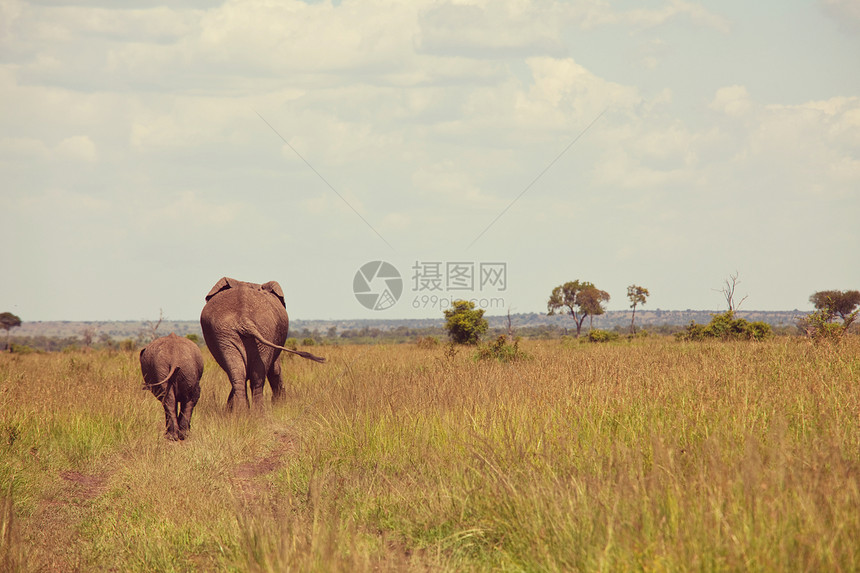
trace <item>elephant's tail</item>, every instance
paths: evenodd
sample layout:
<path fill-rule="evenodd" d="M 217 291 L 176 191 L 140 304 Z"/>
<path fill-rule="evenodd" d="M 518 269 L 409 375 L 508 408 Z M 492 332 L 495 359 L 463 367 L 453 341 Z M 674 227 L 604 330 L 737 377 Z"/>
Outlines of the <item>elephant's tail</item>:
<path fill-rule="evenodd" d="M 170 379 L 179 368 L 178 366 L 172 365 L 166 377 L 160 381 L 156 383 L 152 384 L 148 384 L 144 381 L 143 389 L 154 387 L 158 387 L 164 384 L 170 380 Z"/>
<path fill-rule="evenodd" d="M 308 352 L 291 349 L 286 347 L 277 345 L 267 340 L 251 325 L 245 325 L 245 329 L 248 335 L 253 336 L 256 340 L 265 345 L 270 347 L 295 354 L 301 357 L 321 363 L 327 362 L 324 357 L 319 357 Z"/>

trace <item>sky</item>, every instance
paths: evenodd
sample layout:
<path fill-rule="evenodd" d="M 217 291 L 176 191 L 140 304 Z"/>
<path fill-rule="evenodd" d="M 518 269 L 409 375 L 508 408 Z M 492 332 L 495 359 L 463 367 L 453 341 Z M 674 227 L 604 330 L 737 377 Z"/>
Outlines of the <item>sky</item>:
<path fill-rule="evenodd" d="M 553 287 L 572 280 L 588 281 L 611 295 L 607 310 L 628 309 L 627 286 L 639 284 L 650 291 L 645 310 L 722 310 L 726 305 L 721 289 L 734 274 L 742 310 L 809 310 L 813 291 L 860 289 L 860 4 L 854 0 L 705 1 L 509 0 L 179 1 L 0 1 L 0 308 L 24 320 L 197 320 L 209 289 L 223 276 L 256 283 L 279 281 L 293 319 L 438 318 L 452 299 L 470 299 L 490 315 L 544 311 Z"/>

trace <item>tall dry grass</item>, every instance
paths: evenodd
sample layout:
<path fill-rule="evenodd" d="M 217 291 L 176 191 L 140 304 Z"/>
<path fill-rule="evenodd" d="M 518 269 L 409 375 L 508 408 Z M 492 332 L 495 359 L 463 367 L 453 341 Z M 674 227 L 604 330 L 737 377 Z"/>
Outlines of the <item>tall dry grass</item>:
<path fill-rule="evenodd" d="M 859 416 L 860 342 L 849 338 L 840 347 L 814 346 L 792 338 L 760 343 L 685 343 L 656 339 L 609 345 L 524 342 L 529 359 L 510 363 L 474 360 L 470 351 L 405 345 L 325 347 L 326 366 L 284 358 L 287 401 L 247 416 L 226 416 L 227 377 L 208 359 L 189 441 L 179 445 L 162 440 L 163 414 L 155 398 L 142 391 L 136 354 L 104 352 L 0 357 L 0 487 L 8 510 L 0 511 L 0 562 L 22 570 L 234 571 L 489 570 L 860 570 Z"/>

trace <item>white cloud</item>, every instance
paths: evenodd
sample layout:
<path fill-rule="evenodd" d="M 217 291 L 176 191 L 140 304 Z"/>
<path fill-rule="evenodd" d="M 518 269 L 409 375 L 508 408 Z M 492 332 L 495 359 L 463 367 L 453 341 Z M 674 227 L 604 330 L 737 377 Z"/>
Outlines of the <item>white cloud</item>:
<path fill-rule="evenodd" d="M 697 156 L 696 149 L 700 135 L 691 133 L 680 121 L 666 126 L 652 126 L 646 130 L 632 143 L 631 147 L 638 156 L 647 159 L 649 163 L 673 168 L 689 167 L 697 163 Z"/>
<path fill-rule="evenodd" d="M 336 7 L 327 2 L 310 4 L 296 0 L 279 3 L 234 0 L 227 2 L 216 9 L 207 11 L 200 21 L 200 36 L 185 44 L 194 59 L 244 75 L 296 72 L 318 77 L 327 73 L 377 75 L 384 69 L 388 71 L 402 67 L 401 62 L 409 56 L 412 38 L 416 31 L 417 7 L 411 4 L 381 0 L 356 3 L 347 1 Z"/>
<path fill-rule="evenodd" d="M 688 17 L 693 24 L 714 29 L 727 34 L 730 30 L 729 22 L 723 17 L 713 13 L 698 3 L 681 0 L 672 0 L 659 9 L 635 9 L 621 15 L 621 19 L 637 25 L 652 27 L 663 24 L 670 20 L 680 16 Z"/>
<path fill-rule="evenodd" d="M 136 9 L 118 10 L 112 7 L 108 9 L 94 7 L 84 8 L 75 6 L 57 8 L 54 12 L 59 20 L 77 35 L 101 36 L 123 43 L 132 42 L 165 43 L 176 41 L 195 32 L 202 10 L 172 9 L 165 6 L 155 6 L 145 9 Z"/>
<path fill-rule="evenodd" d="M 309 3 L 297 0 L 274 3 L 258 0 L 231 0 L 208 10 L 160 7 L 126 10 L 81 6 L 27 6 L 16 10 L 14 51 L 36 55 L 21 65 L 21 74 L 36 83 L 80 83 L 82 88 L 186 91 L 222 85 L 224 77 L 254 79 L 237 89 L 247 94 L 285 84 L 293 87 L 333 85 L 348 76 L 362 83 L 408 83 L 444 80 L 455 68 L 463 79 L 482 75 L 481 66 L 466 63 L 471 59 L 546 56 L 562 58 L 569 54 L 563 37 L 570 28 L 600 25 L 653 27 L 683 15 L 699 26 L 724 28 L 723 20 L 695 3 L 673 0 L 658 8 L 617 11 L 607 4 L 591 1 L 538 3 L 519 1 L 472 3 L 397 2 L 386 0 L 345 1 L 336 6 L 329 2 Z M 451 60 L 439 67 L 437 59 Z"/>
<path fill-rule="evenodd" d="M 747 89 L 744 86 L 736 85 L 720 88 L 709 106 L 713 109 L 731 117 L 741 117 L 751 111 L 752 105 Z"/>
<path fill-rule="evenodd" d="M 4 156 L 0 162 L 13 160 L 17 162 L 28 162 L 34 160 L 48 160 L 65 159 L 78 162 L 91 163 L 98 161 L 99 154 L 97 147 L 91 139 L 85 135 L 70 136 L 63 139 L 53 147 L 44 141 L 30 137 L 10 137 L 0 138 L 0 155 Z"/>
<path fill-rule="evenodd" d="M 750 136 L 750 150 L 759 153 L 776 151 L 798 157 L 811 157 L 810 153 L 816 153 L 829 148 L 841 148 L 848 154 L 857 142 L 855 128 L 860 109 L 860 97 L 848 98 L 839 97 L 826 100 L 812 101 L 796 105 L 767 105 L 761 114 L 756 117 L 757 124 Z"/>
<path fill-rule="evenodd" d="M 642 101 L 635 88 L 604 80 L 577 63 L 573 59 L 529 58 L 527 63 L 533 75 L 534 83 L 526 92 L 518 94 L 515 110 L 518 123 L 522 126 L 545 129 L 550 128 L 569 130 L 573 126 L 589 122 L 605 110 L 612 108 L 628 109 Z"/>
<path fill-rule="evenodd" d="M 135 148 L 191 147 L 218 142 L 229 142 L 231 138 L 230 126 L 242 121 L 247 122 L 254 118 L 252 110 L 229 98 L 183 96 L 185 97 L 151 98 L 149 107 L 139 110 L 131 127 L 130 144 Z"/>
<path fill-rule="evenodd" d="M 622 148 L 607 151 L 593 170 L 593 179 L 595 184 L 612 190 L 623 189 L 634 190 L 653 189 L 678 184 L 690 178 L 691 173 L 683 168 L 657 169 L 650 166 L 648 162 L 637 158 Z"/>
<path fill-rule="evenodd" d="M 384 245 L 254 112 L 261 115 L 393 245 L 456 252 L 476 236 L 473 223 L 488 224 L 600 113 L 607 110 L 582 139 L 556 162 L 475 248 L 497 249 L 519 268 L 550 264 L 531 254 L 516 257 L 524 238 L 571 243 L 594 232 L 613 237 L 575 262 L 612 273 L 603 262 L 614 253 L 635 253 L 635 259 L 671 266 L 694 256 L 702 262 L 735 254 L 706 223 L 718 213 L 743 218 L 734 242 L 745 257 L 764 236 L 780 238 L 788 255 L 767 257 L 785 267 L 801 245 L 787 230 L 797 218 L 824 214 L 823 205 L 845 212 L 856 211 L 860 174 L 860 102 L 851 82 L 797 77 L 797 86 L 815 85 L 816 99 L 786 79 L 782 105 L 750 78 L 791 78 L 803 71 L 790 58 L 773 60 L 773 69 L 756 68 L 762 44 L 781 54 L 787 50 L 780 35 L 762 25 L 746 38 L 747 12 L 731 5 L 709 10 L 692 1 L 654 0 L 645 8 L 624 9 L 603 0 L 347 1 L 331 2 L 232 0 L 206 8 L 157 7 L 142 9 L 5 2 L 0 5 L 0 93 L 9 112 L 0 117 L 0 168 L 11 200 L 0 229 L 6 242 L 23 232 L 44 233 L 43 245 L 62 242 L 62 233 L 86 232 L 109 241 L 117 265 L 132 253 L 159 269 L 164 255 L 147 252 L 150 243 L 219 244 L 237 255 L 201 254 L 205 286 L 223 273 L 221 259 L 234 258 L 250 269 L 271 267 L 270 257 L 241 256 L 237 247 L 249 231 L 273 244 L 312 245 L 313 254 L 294 248 L 283 267 L 313 266 L 332 253 L 358 259 Z M 848 67 L 811 36 L 807 56 L 824 70 Z M 714 64 L 726 41 L 711 32 L 732 32 L 732 48 L 749 51 L 751 60 Z M 311 296 L 323 296 L 334 271 L 325 268 L 312 277 Z M 97 243 L 82 252 L 68 242 L 61 258 L 95 260 Z M 851 14 L 851 3 L 829 1 L 821 6 Z M 532 302 L 514 302 L 528 311 Z M 176 253 L 174 265 L 187 266 Z"/>
<path fill-rule="evenodd" d="M 416 49 L 421 53 L 449 56 L 477 58 L 506 58 L 514 56 L 550 55 L 563 56 L 567 52 L 559 38 L 563 20 L 559 4 L 551 3 L 541 6 L 523 2 L 508 1 L 488 3 L 438 2 L 421 11 L 419 19 L 420 30 L 415 38 Z"/>
<path fill-rule="evenodd" d="M 582 26 L 587 29 L 610 25 L 617 25 L 630 26 L 637 29 L 652 28 L 665 24 L 679 17 L 685 17 L 697 26 L 713 29 L 727 34 L 731 28 L 729 21 L 724 17 L 710 11 L 697 3 L 680 0 L 671 0 L 656 8 L 639 8 L 626 11 L 613 9 L 610 3 L 597 1 L 587 1 L 579 3 L 578 11 L 582 16 Z"/>
<path fill-rule="evenodd" d="M 770 105 L 757 119 L 757 124 L 750 134 L 744 159 L 760 167 L 769 166 L 780 171 L 789 182 L 787 186 L 796 193 L 809 193 L 834 197 L 859 197 L 860 181 L 860 159 L 857 154 L 858 138 L 855 127 L 860 110 L 860 97 L 848 98 L 839 97 L 826 100 L 808 102 L 800 105 Z"/>
<path fill-rule="evenodd" d="M 98 158 L 98 152 L 96 146 L 88 136 L 84 135 L 79 135 L 63 139 L 58 145 L 57 150 L 58 154 L 64 157 L 80 161 L 89 162 L 95 162 Z"/>

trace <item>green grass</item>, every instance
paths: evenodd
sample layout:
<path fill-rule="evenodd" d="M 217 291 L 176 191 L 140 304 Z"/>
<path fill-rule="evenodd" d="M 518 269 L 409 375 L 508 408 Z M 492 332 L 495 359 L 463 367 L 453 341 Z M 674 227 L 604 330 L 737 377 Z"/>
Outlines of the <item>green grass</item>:
<path fill-rule="evenodd" d="M 425 348 L 412 345 L 326 347 L 327 365 L 285 357 L 286 402 L 248 415 L 227 415 L 223 410 L 229 388 L 226 377 L 208 356 L 190 439 L 180 445 L 163 440 L 163 410 L 152 395 L 142 390 L 136 353 L 0 354 L 0 570 L 174 571 L 323 571 L 860 570 L 860 395 L 860 341 L 850 337 L 839 347 L 815 346 L 798 339 L 780 338 L 762 343 L 684 343 L 653 337 L 629 343 L 566 345 L 556 341 L 520 343 L 530 359 L 515 362 L 475 361 L 468 349 L 451 355 L 444 346 Z"/>

